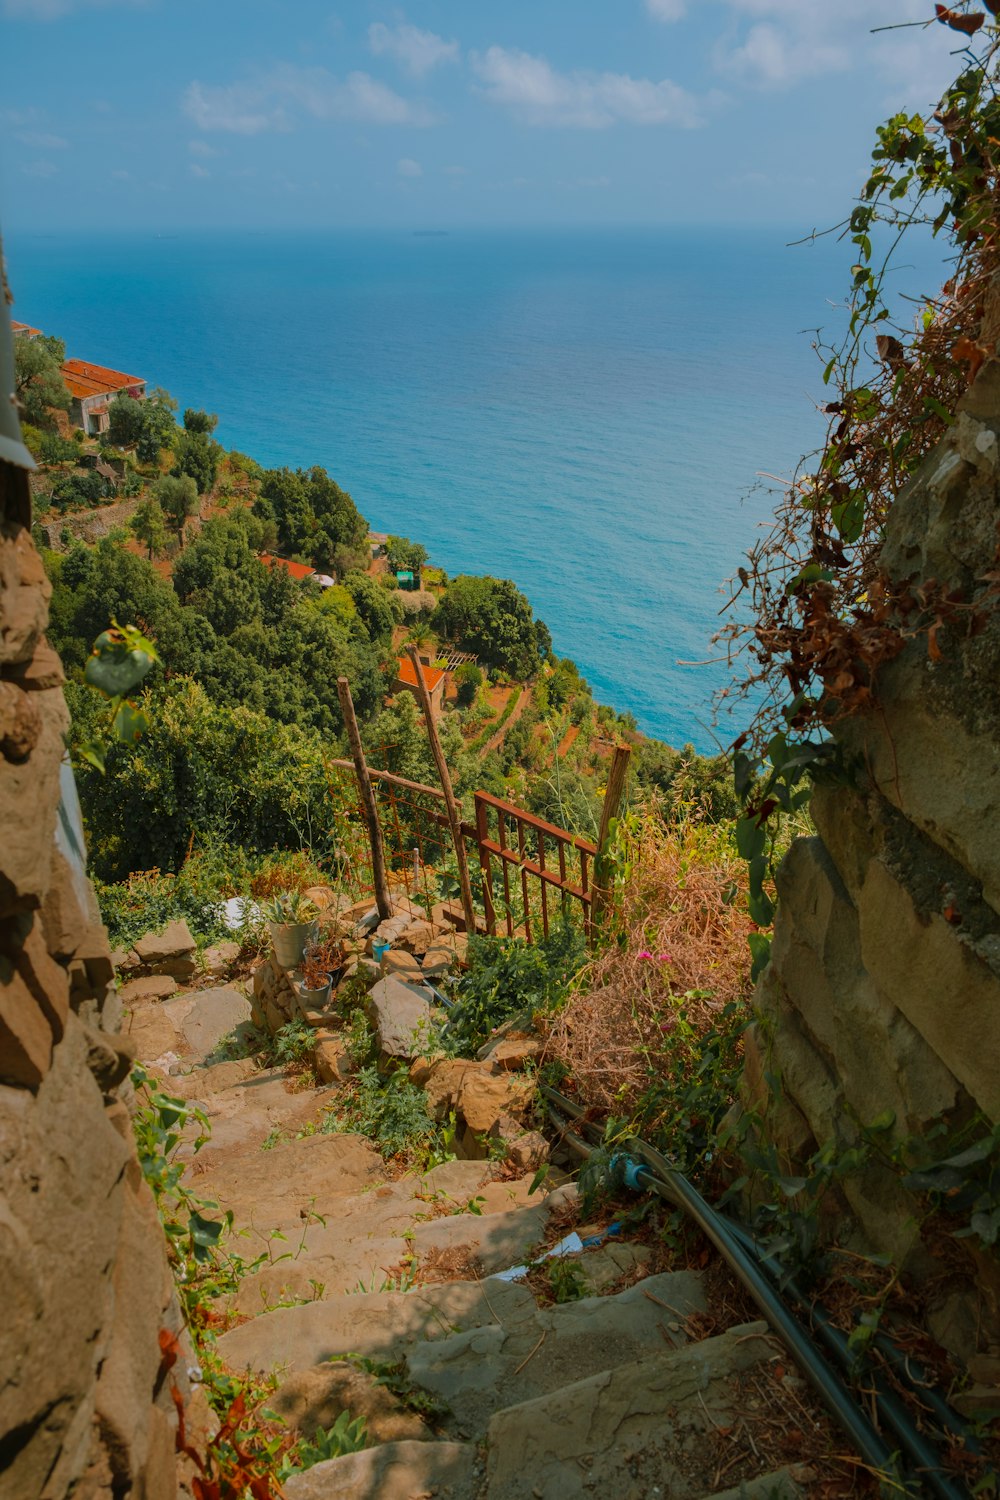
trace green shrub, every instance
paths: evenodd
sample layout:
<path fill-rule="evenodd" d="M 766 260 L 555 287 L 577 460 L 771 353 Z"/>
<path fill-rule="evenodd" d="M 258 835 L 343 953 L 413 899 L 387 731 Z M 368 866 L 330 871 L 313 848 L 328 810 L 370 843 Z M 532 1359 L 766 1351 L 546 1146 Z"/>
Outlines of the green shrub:
<path fill-rule="evenodd" d="M 407 1068 L 399 1067 L 386 1077 L 381 1076 L 374 1065 L 363 1068 L 352 1081 L 346 1099 L 328 1115 L 323 1127 L 324 1133 L 351 1131 L 368 1136 L 386 1158 L 402 1154 L 423 1154 L 436 1136 L 436 1127 L 427 1112 L 425 1093 L 409 1081 Z"/>
<path fill-rule="evenodd" d="M 516 1015 L 554 1009 L 567 995 L 571 980 L 583 962 L 585 950 L 582 933 L 565 921 L 554 927 L 547 938 L 530 946 L 521 939 L 471 936 L 468 949 L 469 970 L 460 982 L 457 1000 L 445 1034 L 446 1046 L 457 1055 L 472 1057 L 498 1027 Z"/>

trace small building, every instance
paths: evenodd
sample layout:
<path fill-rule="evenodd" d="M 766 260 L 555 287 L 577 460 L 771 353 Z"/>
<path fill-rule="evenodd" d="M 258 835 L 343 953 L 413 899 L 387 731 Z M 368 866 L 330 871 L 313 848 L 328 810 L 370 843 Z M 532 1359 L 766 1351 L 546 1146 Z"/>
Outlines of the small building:
<path fill-rule="evenodd" d="M 98 435 L 109 430 L 109 402 L 121 393 L 139 401 L 145 397 L 146 383 L 144 379 L 78 359 L 64 361 L 61 370 L 63 379 L 71 395 L 70 420 L 88 435 Z"/>
<path fill-rule="evenodd" d="M 42 330 L 17 321 L 12 321 L 11 326 L 12 333 L 15 338 L 20 337 L 28 339 L 34 339 L 42 336 Z"/>
<path fill-rule="evenodd" d="M 306 565 L 269 554 L 261 554 L 260 559 L 265 566 L 271 568 L 281 568 L 291 577 L 295 580 L 301 582 L 311 578 L 316 578 L 316 570 Z"/>
<path fill-rule="evenodd" d="M 386 555 L 388 543 L 388 534 L 373 532 L 369 532 L 367 538 L 370 548 L 371 558 L 373 561 Z"/>
<path fill-rule="evenodd" d="M 421 658 L 421 663 L 424 679 L 431 702 L 433 716 L 437 718 L 442 711 L 446 674 L 441 668 L 431 666 Z M 420 702 L 420 698 L 415 669 L 409 657 L 398 658 L 398 669 L 393 692 L 407 691 Z"/>
<path fill-rule="evenodd" d="M 419 589 L 420 585 L 419 581 L 411 570 L 407 569 L 396 570 L 395 575 L 398 587 L 402 590 L 411 592 Z"/>

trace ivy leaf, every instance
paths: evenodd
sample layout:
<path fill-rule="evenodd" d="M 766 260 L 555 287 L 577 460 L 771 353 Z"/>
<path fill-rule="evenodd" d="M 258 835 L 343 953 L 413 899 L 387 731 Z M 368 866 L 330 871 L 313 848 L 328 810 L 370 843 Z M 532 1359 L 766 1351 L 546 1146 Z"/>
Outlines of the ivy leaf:
<path fill-rule="evenodd" d="M 95 769 L 102 775 L 106 775 L 106 747 L 98 741 L 85 741 L 79 745 L 77 752 L 79 758 Z"/>
<path fill-rule="evenodd" d="M 766 843 L 766 835 L 762 826 L 752 817 L 744 816 L 738 820 L 735 826 L 735 839 L 738 851 L 742 859 L 749 861 L 759 854 L 763 853 Z"/>
<path fill-rule="evenodd" d="M 119 707 L 113 721 L 113 731 L 122 744 L 133 745 L 149 726 L 146 714 L 127 699 Z"/>

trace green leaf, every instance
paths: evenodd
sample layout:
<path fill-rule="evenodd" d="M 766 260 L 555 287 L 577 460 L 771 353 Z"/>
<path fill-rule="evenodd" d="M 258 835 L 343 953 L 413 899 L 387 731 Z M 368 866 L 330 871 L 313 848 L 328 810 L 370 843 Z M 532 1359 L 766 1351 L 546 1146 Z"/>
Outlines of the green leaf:
<path fill-rule="evenodd" d="M 751 894 L 748 899 L 748 910 L 752 920 L 759 926 L 764 927 L 769 926 L 773 920 L 775 906 L 766 892 L 761 891 L 758 895 Z"/>
<path fill-rule="evenodd" d="M 751 980 L 755 982 L 769 962 L 771 947 L 771 937 L 767 934 L 758 932 L 749 934 L 747 941 L 752 955 Z"/>
<path fill-rule="evenodd" d="M 145 713 L 129 700 L 125 700 L 118 708 L 112 724 L 113 731 L 122 744 L 134 745 L 148 727 L 148 719 Z"/>
<path fill-rule="evenodd" d="M 542 1185 L 548 1177 L 550 1170 L 550 1164 L 545 1162 L 537 1171 L 533 1178 L 528 1191 L 528 1196 L 533 1195 Z"/>
<path fill-rule="evenodd" d="M 106 775 L 106 747 L 98 741 L 85 741 L 78 746 L 77 753 L 80 759 L 94 768 L 102 775 Z"/>
<path fill-rule="evenodd" d="M 735 827 L 735 841 L 740 857 L 748 861 L 764 851 L 766 844 L 766 834 L 764 829 L 755 818 L 745 816 L 737 820 Z"/>

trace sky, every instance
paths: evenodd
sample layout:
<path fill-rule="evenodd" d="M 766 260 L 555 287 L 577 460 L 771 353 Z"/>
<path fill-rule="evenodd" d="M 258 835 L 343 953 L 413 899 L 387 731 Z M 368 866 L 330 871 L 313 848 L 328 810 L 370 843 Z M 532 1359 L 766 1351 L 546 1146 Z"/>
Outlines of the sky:
<path fill-rule="evenodd" d="M 401 227 L 776 223 L 820 226 L 858 192 L 876 124 L 898 108 L 926 110 L 955 71 L 956 33 L 936 24 L 871 34 L 873 27 L 927 19 L 928 0 L 418 0 L 403 8 L 373 0 L 0 0 L 0 221 L 8 230 Z"/>

